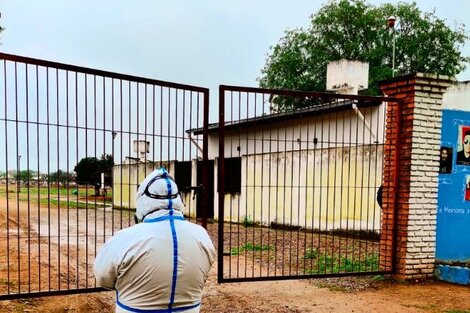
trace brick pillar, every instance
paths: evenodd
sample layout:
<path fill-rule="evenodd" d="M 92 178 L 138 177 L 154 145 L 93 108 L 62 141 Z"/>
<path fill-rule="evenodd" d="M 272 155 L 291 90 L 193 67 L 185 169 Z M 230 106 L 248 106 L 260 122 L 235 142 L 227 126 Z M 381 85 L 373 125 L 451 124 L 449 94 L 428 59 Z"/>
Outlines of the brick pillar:
<path fill-rule="evenodd" d="M 439 154 L 441 134 L 442 112 L 442 98 L 445 91 L 454 81 L 447 76 L 419 73 L 408 76 L 394 78 L 381 83 L 381 89 L 387 96 L 402 99 L 401 116 L 401 130 L 397 129 L 400 112 L 400 104 L 395 102 L 389 102 L 387 106 L 386 137 L 384 151 L 385 156 L 383 177 L 384 187 L 383 198 L 380 265 L 383 270 L 392 270 L 395 257 L 397 278 L 409 279 L 430 277 L 433 275 L 435 256 L 435 240 Z M 395 199 L 395 166 L 398 166 L 398 193 Z M 395 215 L 397 219 L 393 224 L 394 206 L 396 207 Z M 398 162 L 396 152 L 397 142 L 399 143 Z M 396 245 L 393 252 L 393 243 L 395 239 Z"/>

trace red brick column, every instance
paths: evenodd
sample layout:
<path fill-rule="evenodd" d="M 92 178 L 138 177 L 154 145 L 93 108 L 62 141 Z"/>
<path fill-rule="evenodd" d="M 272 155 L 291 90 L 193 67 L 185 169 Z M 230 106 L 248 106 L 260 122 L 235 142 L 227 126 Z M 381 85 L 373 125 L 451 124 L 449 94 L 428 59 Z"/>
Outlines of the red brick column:
<path fill-rule="evenodd" d="M 403 100 L 400 102 L 387 102 L 386 136 L 384 148 L 383 195 L 380 265 L 382 270 L 393 270 L 395 265 L 395 272 L 398 278 L 424 278 L 432 276 L 434 267 L 436 217 L 437 202 L 438 168 L 442 114 L 441 106 L 443 93 L 454 82 L 449 77 L 419 73 L 382 82 L 381 88 L 385 95 Z"/>

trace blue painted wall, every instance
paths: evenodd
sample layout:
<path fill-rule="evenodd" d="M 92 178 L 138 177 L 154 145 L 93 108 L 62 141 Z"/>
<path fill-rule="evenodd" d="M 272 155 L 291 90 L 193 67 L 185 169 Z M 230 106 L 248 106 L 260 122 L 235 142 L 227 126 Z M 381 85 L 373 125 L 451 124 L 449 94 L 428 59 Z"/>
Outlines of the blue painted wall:
<path fill-rule="evenodd" d="M 470 165 L 460 165 L 456 164 L 457 152 L 457 142 L 459 138 L 459 128 L 462 126 L 470 126 L 470 112 L 451 110 L 443 110 L 443 117 L 441 146 L 446 147 L 452 147 L 452 162 L 451 173 L 447 174 L 443 173 L 439 173 L 438 205 L 437 220 L 436 247 L 436 260 L 443 262 L 470 262 L 470 201 L 465 201 L 466 184 L 466 180 L 470 173 Z"/>

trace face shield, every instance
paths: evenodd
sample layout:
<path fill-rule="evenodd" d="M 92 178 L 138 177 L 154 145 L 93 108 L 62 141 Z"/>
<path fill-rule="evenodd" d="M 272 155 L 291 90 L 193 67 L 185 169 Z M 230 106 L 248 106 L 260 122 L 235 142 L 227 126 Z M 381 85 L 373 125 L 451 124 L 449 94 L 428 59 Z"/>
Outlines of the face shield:
<path fill-rule="evenodd" d="M 177 210 L 183 212 L 184 206 L 176 184 L 173 178 L 163 168 L 154 171 L 144 179 L 144 180 L 139 186 L 136 198 L 136 211 L 135 218 L 136 222 L 141 222 L 148 215 L 159 210 Z"/>

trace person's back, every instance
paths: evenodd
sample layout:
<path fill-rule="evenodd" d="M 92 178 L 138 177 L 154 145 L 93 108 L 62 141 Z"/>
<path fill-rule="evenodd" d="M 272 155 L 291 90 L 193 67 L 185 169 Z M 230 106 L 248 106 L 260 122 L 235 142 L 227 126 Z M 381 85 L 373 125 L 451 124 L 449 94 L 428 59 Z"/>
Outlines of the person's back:
<path fill-rule="evenodd" d="M 117 296 L 116 312 L 135 312 L 143 310 L 170 312 L 175 310 L 179 312 L 199 312 L 203 288 L 207 276 L 215 257 L 215 249 L 205 229 L 197 225 L 184 220 L 181 210 L 175 210 L 173 206 L 177 201 L 169 201 L 170 208 L 153 210 L 155 206 L 155 200 L 160 203 L 169 200 L 148 198 L 137 202 L 138 209 L 137 214 L 142 223 L 118 232 L 112 239 L 107 242 L 100 252 L 95 262 L 95 273 L 98 285 L 116 290 Z M 145 180 L 143 184 L 152 185 L 154 181 Z M 146 196 L 143 188 L 139 195 Z"/>

